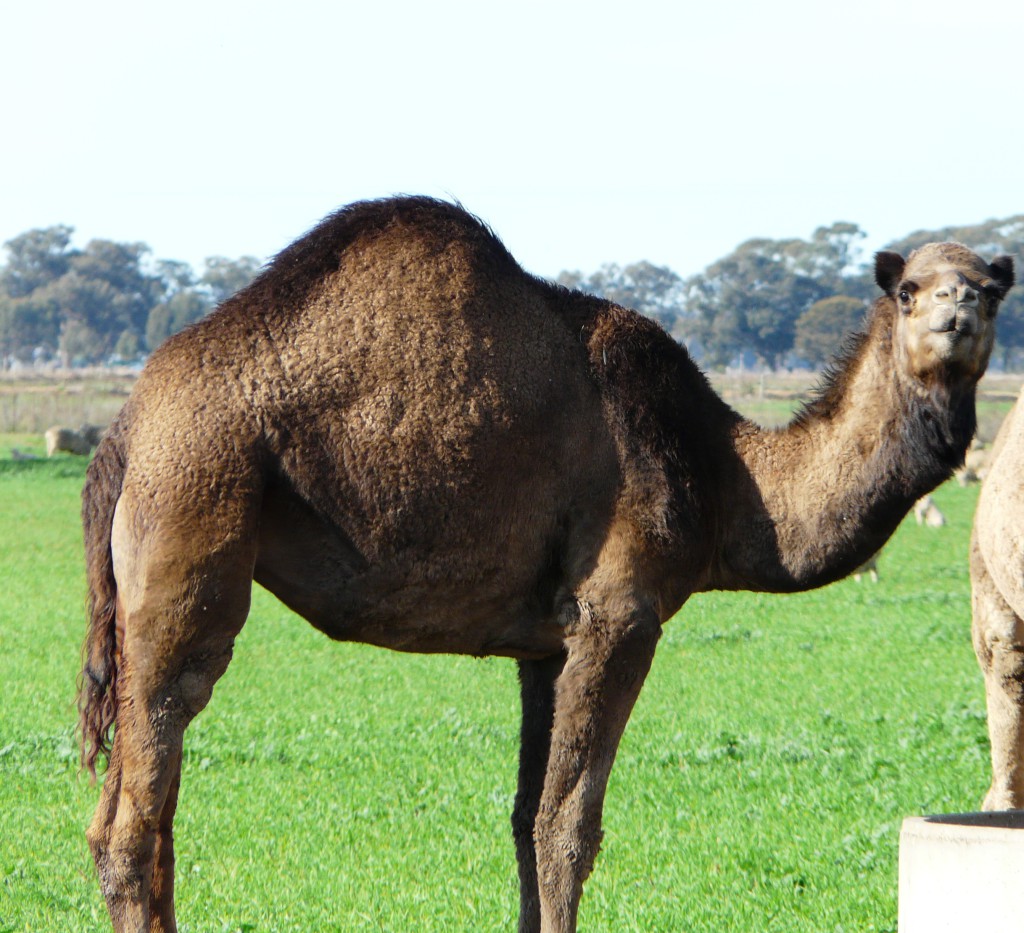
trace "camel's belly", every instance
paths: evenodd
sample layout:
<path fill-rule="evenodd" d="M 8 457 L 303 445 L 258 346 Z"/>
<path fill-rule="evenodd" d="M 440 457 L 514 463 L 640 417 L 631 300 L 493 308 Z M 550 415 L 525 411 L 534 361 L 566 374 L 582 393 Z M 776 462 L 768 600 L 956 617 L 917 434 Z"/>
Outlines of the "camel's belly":
<path fill-rule="evenodd" d="M 359 642 L 402 651 L 421 653 L 444 653 L 521 658 L 543 658 L 562 650 L 564 630 L 558 623 L 515 597 L 499 600 L 472 593 L 456 592 L 440 584 L 431 595 L 414 588 L 381 592 L 374 586 L 362 586 L 358 577 L 319 588 L 311 579 L 288 580 L 258 571 L 256 580 L 318 629 L 333 639 Z"/>
<path fill-rule="evenodd" d="M 329 637 L 415 652 L 541 657 L 561 650 L 563 629 L 557 624 L 558 606 L 568 598 L 556 559 L 534 548 L 512 556 L 505 541 L 483 541 L 475 548 L 414 547 L 385 557 L 361 549 L 338 528 L 321 520 L 304 502 L 285 490 L 269 491 L 263 503 L 254 579 Z"/>

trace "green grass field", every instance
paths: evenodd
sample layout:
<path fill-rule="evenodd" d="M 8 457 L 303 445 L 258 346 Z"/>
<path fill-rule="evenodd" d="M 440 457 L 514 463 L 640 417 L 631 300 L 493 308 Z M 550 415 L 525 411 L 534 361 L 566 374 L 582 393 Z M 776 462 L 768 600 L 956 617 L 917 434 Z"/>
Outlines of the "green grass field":
<path fill-rule="evenodd" d="M 589 931 L 895 931 L 898 832 L 904 815 L 976 809 L 988 782 L 983 686 L 971 650 L 967 544 L 976 491 L 947 484 L 935 496 L 949 523 L 936 531 L 905 522 L 880 560 L 880 583 L 845 581 L 802 596 L 711 594 L 695 597 L 667 627 L 653 668 L 623 741 L 607 798 L 603 849 L 583 897 L 580 928 Z M 362 646 L 331 643 L 260 591 L 231 667 L 186 738 L 184 780 L 176 830 L 179 923 L 183 931 L 514 930 L 517 905 L 516 873 L 508 819 L 514 791 L 518 718 L 515 666 L 507 661 L 395 654 Z M 85 462 L 64 457 L 53 461 L 0 461 L 0 686 L 0 931 L 101 931 L 108 923 L 83 836 L 99 791 L 77 774 L 73 699 L 85 618 L 78 503 Z M 1 438 L 0 459 L 15 445 L 32 450 L 33 438 Z"/>

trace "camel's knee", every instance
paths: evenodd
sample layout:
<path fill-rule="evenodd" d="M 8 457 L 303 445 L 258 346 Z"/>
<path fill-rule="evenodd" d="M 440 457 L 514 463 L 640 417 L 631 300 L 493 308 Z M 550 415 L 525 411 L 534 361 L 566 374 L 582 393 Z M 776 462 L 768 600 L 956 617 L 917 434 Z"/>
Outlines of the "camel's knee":
<path fill-rule="evenodd" d="M 1008 611 L 996 614 L 989 614 L 981 623 L 974 625 L 973 638 L 975 653 L 989 688 L 998 689 L 1015 702 L 1024 702 L 1024 627 L 1018 617 Z"/>
<path fill-rule="evenodd" d="M 1012 645 L 996 645 L 991 648 L 990 661 L 986 676 L 1001 689 L 1007 698 L 1018 704 L 1024 702 L 1024 645 L 1016 644 Z"/>
<path fill-rule="evenodd" d="M 122 903 L 141 903 L 148 898 L 149 885 L 152 875 L 155 833 L 147 829 L 126 833 L 114 833 L 109 826 L 97 826 L 95 821 L 87 831 L 87 839 L 97 871 L 101 890 L 113 914 Z"/>
<path fill-rule="evenodd" d="M 97 815 L 86 830 L 86 840 L 96 866 L 100 870 L 101 863 L 106 863 L 110 829 L 109 822 L 99 820 Z"/>
<path fill-rule="evenodd" d="M 120 773 L 111 769 L 106 776 L 102 794 L 92 819 L 86 830 L 86 838 L 89 848 L 98 867 L 106 857 L 116 815 L 120 784 Z"/>
<path fill-rule="evenodd" d="M 601 815 L 602 793 L 587 793 L 582 789 L 588 784 L 584 780 L 569 797 L 557 805 L 546 805 L 524 795 L 518 796 L 512 817 L 513 836 L 518 846 L 534 850 L 542 882 L 545 875 L 550 879 L 566 874 L 582 883 L 591 872 L 602 842 Z"/>
<path fill-rule="evenodd" d="M 176 745 L 187 726 L 209 703 L 216 683 L 226 670 L 232 657 L 234 638 L 224 638 L 191 647 L 182 660 L 154 654 L 143 657 L 139 651 L 133 655 L 130 678 L 123 688 L 124 697 L 129 697 L 137 710 L 144 711 L 148 727 L 143 722 L 135 724 L 169 740 L 157 744 L 156 748 Z"/>
<path fill-rule="evenodd" d="M 560 886 L 567 882 L 580 886 L 591 875 L 603 838 L 603 833 L 598 820 L 567 820 L 558 816 L 553 819 L 538 814 L 533 835 L 538 868 L 538 876 L 542 889 L 551 885 Z"/>

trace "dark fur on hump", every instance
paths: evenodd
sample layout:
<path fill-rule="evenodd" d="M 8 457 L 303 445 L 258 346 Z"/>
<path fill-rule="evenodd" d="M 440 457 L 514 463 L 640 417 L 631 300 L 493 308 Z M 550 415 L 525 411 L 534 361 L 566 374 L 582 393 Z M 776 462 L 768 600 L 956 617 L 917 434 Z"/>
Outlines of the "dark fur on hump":
<path fill-rule="evenodd" d="M 516 261 L 490 227 L 458 204 L 423 196 L 398 196 L 352 203 L 329 215 L 308 232 L 279 253 L 256 279 L 228 302 L 241 301 L 249 306 L 282 312 L 302 305 L 324 280 L 338 270 L 343 254 L 356 242 L 370 240 L 397 225 L 415 229 L 418 239 L 436 244 L 438 249 L 455 240 L 469 241 L 494 263 L 519 270 Z"/>

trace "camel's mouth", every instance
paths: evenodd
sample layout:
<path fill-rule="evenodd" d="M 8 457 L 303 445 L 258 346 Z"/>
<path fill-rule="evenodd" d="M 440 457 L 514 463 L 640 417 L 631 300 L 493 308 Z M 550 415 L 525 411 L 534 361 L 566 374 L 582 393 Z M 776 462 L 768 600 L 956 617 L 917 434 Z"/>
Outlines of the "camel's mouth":
<path fill-rule="evenodd" d="M 953 356 L 970 344 L 973 332 L 966 328 L 957 328 L 931 332 L 931 341 L 934 351 L 940 356 Z"/>
<path fill-rule="evenodd" d="M 974 328 L 968 324 L 958 325 L 956 327 L 948 329 L 939 329 L 931 331 L 934 340 L 941 344 L 944 341 L 952 346 L 956 345 L 970 339 L 974 334 Z"/>
<path fill-rule="evenodd" d="M 946 330 L 928 332 L 923 348 L 927 347 L 927 356 L 936 364 L 962 369 L 967 374 L 979 373 L 983 371 L 987 356 L 985 349 L 985 341 L 981 333 L 968 322 Z M 931 365 L 925 364 L 924 369 L 930 369 Z"/>
<path fill-rule="evenodd" d="M 984 330 L 984 325 L 973 306 L 965 303 L 959 303 L 955 306 L 939 308 L 933 313 L 928 321 L 925 342 L 936 359 L 946 364 L 963 362 L 973 358 Z"/>

